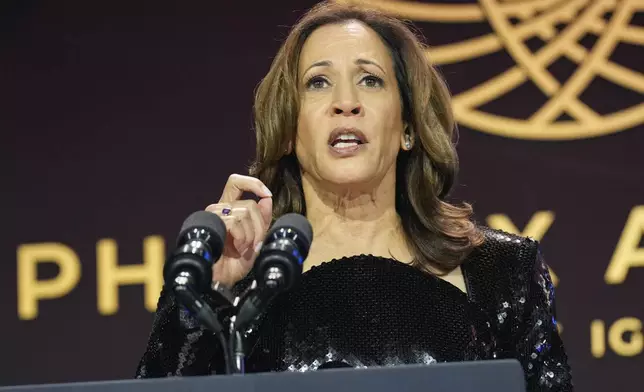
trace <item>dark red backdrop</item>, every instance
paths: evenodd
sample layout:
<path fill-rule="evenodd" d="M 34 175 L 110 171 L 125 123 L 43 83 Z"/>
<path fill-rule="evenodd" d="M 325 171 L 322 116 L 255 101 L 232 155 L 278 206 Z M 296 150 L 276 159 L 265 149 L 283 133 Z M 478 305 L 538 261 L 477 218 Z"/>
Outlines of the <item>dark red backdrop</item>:
<path fill-rule="evenodd" d="M 108 238 L 116 240 L 119 264 L 141 263 L 144 237 L 157 235 L 171 242 L 184 217 L 216 200 L 229 173 L 244 172 L 255 145 L 250 127 L 253 89 L 266 71 L 288 27 L 314 1 L 250 2 L 66 1 L 53 2 L 22 1 L 0 5 L 1 134 L 0 153 L 2 177 L 0 212 L 4 223 L 0 240 L 0 298 L 3 315 L 0 324 L 0 385 L 131 378 L 147 339 L 152 314 L 144 308 L 143 285 L 123 286 L 119 291 L 118 311 L 112 315 L 100 315 L 97 303 L 97 241 Z M 644 134 L 641 123 L 635 128 L 596 138 L 554 142 L 505 138 L 462 127 L 459 148 L 463 168 L 454 197 L 474 202 L 478 219 L 484 222 L 492 214 L 504 214 L 521 232 L 539 211 L 550 211 L 555 220 L 541 230 L 544 252 L 558 278 L 558 311 L 579 391 L 638 390 L 644 383 L 642 337 L 644 268 L 640 239 L 644 233 L 644 214 L 635 207 L 644 206 Z M 65 296 L 38 301 L 38 313 L 31 320 L 20 314 L 17 272 L 20 245 L 59 243 L 73 250 L 80 262 L 80 279 Z M 456 94 L 490 76 L 490 67 L 512 64 L 509 54 L 502 52 L 486 59 L 485 67 L 472 62 L 447 65 L 442 69 Z M 638 240 L 622 249 L 637 251 L 626 258 L 634 264 L 621 284 L 608 284 L 603 277 L 626 226 L 625 234 Z M 600 82 L 588 97 L 602 113 L 642 102 L 641 95 L 615 93 Z M 422 25 L 430 43 L 445 43 L 459 38 L 450 25 Z M 39 263 L 37 279 L 54 279 L 60 271 L 53 263 Z M 631 64 L 644 64 L 641 46 L 621 48 Z M 484 23 L 471 27 L 471 36 L 491 27 Z M 508 106 L 518 114 L 525 102 Z M 595 341 L 591 345 L 591 322 L 595 322 Z M 640 12 L 632 22 L 643 24 Z M 504 217 L 487 222 L 502 225 Z"/>

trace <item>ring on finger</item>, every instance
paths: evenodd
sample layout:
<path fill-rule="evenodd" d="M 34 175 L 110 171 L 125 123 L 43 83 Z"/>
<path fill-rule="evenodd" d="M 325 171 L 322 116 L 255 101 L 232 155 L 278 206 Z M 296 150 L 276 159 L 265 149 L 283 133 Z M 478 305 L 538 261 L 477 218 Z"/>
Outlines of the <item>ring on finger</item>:
<path fill-rule="evenodd" d="M 232 212 L 232 209 L 228 207 L 224 207 L 222 210 L 222 215 L 226 216 L 230 216 Z"/>

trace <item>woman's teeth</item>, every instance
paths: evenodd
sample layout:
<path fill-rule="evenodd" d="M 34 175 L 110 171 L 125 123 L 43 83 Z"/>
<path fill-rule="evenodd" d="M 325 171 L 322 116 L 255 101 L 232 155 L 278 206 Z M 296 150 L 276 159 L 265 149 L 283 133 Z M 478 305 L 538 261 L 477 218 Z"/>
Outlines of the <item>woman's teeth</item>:
<path fill-rule="evenodd" d="M 345 134 L 341 135 L 337 138 L 331 143 L 333 147 L 342 148 L 351 147 L 357 145 L 362 144 L 359 138 L 356 136 L 352 134 Z"/>
<path fill-rule="evenodd" d="M 355 141 L 344 142 L 340 142 L 333 144 L 333 147 L 338 148 L 344 148 L 351 147 L 355 146 L 359 144 L 358 141 L 357 141 L 353 140 Z"/>

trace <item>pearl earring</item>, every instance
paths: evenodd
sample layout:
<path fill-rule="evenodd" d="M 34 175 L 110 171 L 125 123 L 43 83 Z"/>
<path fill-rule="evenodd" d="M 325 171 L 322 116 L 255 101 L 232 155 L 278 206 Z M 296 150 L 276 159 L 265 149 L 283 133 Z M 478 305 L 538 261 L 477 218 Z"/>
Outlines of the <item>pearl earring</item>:
<path fill-rule="evenodd" d="M 407 134 L 406 136 L 405 134 L 405 148 L 408 150 L 410 150 L 412 146 L 411 143 L 411 136 Z"/>

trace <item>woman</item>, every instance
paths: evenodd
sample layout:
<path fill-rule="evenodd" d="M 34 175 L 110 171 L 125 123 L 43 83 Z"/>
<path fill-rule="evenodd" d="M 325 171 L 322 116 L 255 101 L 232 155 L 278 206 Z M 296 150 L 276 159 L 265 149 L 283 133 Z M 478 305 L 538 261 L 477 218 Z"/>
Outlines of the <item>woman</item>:
<path fill-rule="evenodd" d="M 275 300 L 248 337 L 247 371 L 311 370 L 341 366 L 365 366 L 504 358 L 516 358 L 522 363 L 530 390 L 565 391 L 573 389 L 566 354 L 556 328 L 553 286 L 536 241 L 474 225 L 470 205 L 457 206 L 445 201 L 457 173 L 458 160 L 451 140 L 454 128 L 447 89 L 434 68 L 426 61 L 423 46 L 404 23 L 374 12 L 346 6 L 322 4 L 311 10 L 291 31 L 256 94 L 255 111 L 258 154 L 249 176 L 231 175 L 218 203 L 206 207 L 225 221 L 229 233 L 223 256 L 215 265 L 213 279 L 241 294 L 252 280 L 251 268 L 259 246 L 272 220 L 290 211 L 305 214 L 314 229 L 314 238 L 299 285 Z M 218 341 L 176 306 L 172 294 L 163 290 L 148 346 L 136 372 L 138 377 L 211 374 L 224 371 Z M 243 191 L 255 193 L 260 200 L 239 200 Z M 216 296 L 212 292 L 204 297 L 216 308 Z"/>

